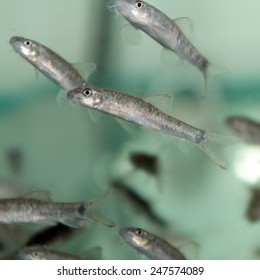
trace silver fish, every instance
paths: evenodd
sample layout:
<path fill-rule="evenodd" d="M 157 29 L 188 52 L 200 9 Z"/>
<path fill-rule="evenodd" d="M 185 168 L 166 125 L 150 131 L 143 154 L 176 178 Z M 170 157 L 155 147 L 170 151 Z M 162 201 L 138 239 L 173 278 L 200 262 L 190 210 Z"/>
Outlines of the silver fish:
<path fill-rule="evenodd" d="M 36 246 L 31 246 L 20 249 L 18 253 L 16 254 L 15 259 L 22 260 L 91 260 L 102 259 L 101 254 L 101 248 L 99 247 L 95 247 L 84 252 L 79 255 L 69 253 L 52 249 L 47 247 L 48 246 L 40 246 L 34 245 Z"/>
<path fill-rule="evenodd" d="M 49 193 L 45 191 L 33 191 L 32 193 L 23 197 L 0 199 L 0 223 L 8 224 L 19 223 L 42 223 L 51 224 L 59 222 L 72 227 L 82 227 L 86 225 L 88 221 L 95 221 L 109 227 L 113 227 L 115 225 L 113 221 L 103 215 L 98 211 L 97 206 L 104 200 L 105 196 L 95 199 L 97 200 L 78 202 L 53 202 L 50 198 Z"/>
<path fill-rule="evenodd" d="M 157 236 L 143 229 L 139 228 L 129 227 L 124 228 L 120 229 L 119 234 L 122 239 L 128 243 L 133 247 L 146 256 L 151 259 L 158 260 L 184 260 L 186 259 L 180 251 L 176 248 L 167 242 L 163 240 Z"/>
<path fill-rule="evenodd" d="M 21 56 L 35 67 L 45 75 L 59 85 L 63 89 L 67 91 L 75 88 L 88 85 L 87 81 L 85 80 L 75 67 L 59 55 L 47 47 L 36 41 L 22 37 L 15 36 L 10 38 L 10 43 L 16 52 L 20 54 Z M 86 67 L 88 72 L 92 72 L 95 68 L 94 64 L 87 64 Z"/>
<path fill-rule="evenodd" d="M 193 142 L 204 151 L 218 164 L 223 168 L 226 169 L 228 165 L 222 155 L 222 146 L 234 142 L 235 138 L 230 136 L 225 136 L 216 134 L 194 127 L 163 112 L 151 104 L 151 100 L 154 100 L 155 97 L 143 98 L 136 97 L 116 91 L 108 89 L 99 89 L 95 87 L 91 88 L 80 88 L 69 91 L 67 96 L 69 100 L 76 104 L 107 113 L 127 121 L 132 122 L 150 129 Z"/>
<path fill-rule="evenodd" d="M 247 142 L 251 144 L 260 144 L 260 123 L 257 122 L 246 117 L 240 116 L 232 116 L 227 119 L 226 122 L 229 127 L 243 139 Z"/>
<path fill-rule="evenodd" d="M 177 23 L 178 19 L 174 20 L 170 18 L 161 11 L 144 1 L 130 0 L 115 0 L 113 7 L 114 7 L 119 14 L 120 14 L 136 28 L 140 29 L 146 33 L 165 48 L 171 50 L 176 54 L 182 59 L 188 62 L 198 68 L 202 73 L 204 77 L 206 85 L 210 63 L 197 49 L 188 39 L 180 28 Z"/>

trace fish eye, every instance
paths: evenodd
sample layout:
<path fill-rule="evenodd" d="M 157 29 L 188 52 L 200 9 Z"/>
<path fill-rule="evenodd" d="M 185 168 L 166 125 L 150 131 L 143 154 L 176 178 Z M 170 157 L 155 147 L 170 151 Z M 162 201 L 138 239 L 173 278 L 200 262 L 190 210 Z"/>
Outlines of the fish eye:
<path fill-rule="evenodd" d="M 88 88 L 83 91 L 83 95 L 87 97 L 91 95 L 92 92 L 91 89 Z"/>
<path fill-rule="evenodd" d="M 136 229 L 135 233 L 137 234 L 135 235 L 141 236 L 143 232 L 141 229 Z"/>
<path fill-rule="evenodd" d="M 31 42 L 31 41 L 26 40 L 25 42 L 24 40 L 24 45 L 30 47 L 32 43 Z"/>
<path fill-rule="evenodd" d="M 32 253 L 33 257 L 38 257 L 39 255 L 40 254 L 36 251 Z"/>
<path fill-rule="evenodd" d="M 137 1 L 139 2 L 136 2 L 136 7 L 141 8 L 143 7 L 143 3 L 141 1 Z"/>

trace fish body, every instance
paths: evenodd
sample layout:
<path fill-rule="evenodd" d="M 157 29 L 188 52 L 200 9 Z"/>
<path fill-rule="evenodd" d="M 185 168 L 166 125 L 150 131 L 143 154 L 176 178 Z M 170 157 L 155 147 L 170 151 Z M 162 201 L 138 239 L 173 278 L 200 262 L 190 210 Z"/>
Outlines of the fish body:
<path fill-rule="evenodd" d="M 20 250 L 19 251 L 16 255 L 15 259 L 26 260 L 79 260 L 100 259 L 101 253 L 101 249 L 98 247 L 93 248 L 88 250 L 82 254 L 78 255 L 65 252 L 52 249 L 46 246 L 40 246 L 34 245 L 36 246 L 32 246 L 26 247 Z M 94 255 L 98 255 L 97 259 Z"/>
<path fill-rule="evenodd" d="M 243 139 L 247 142 L 251 144 L 260 144 L 260 123 L 243 116 L 232 116 L 227 119 L 226 122 L 229 127 Z"/>
<path fill-rule="evenodd" d="M 32 197 L 23 197 L 4 199 L 0 199 L 0 223 L 8 224 L 19 223 L 55 223 L 60 222 L 67 225 L 75 228 L 85 226 L 87 221 L 94 220 L 108 226 L 114 226 L 114 223 L 109 219 L 105 217 L 95 209 L 96 205 L 95 201 L 73 202 L 56 202 L 35 198 L 35 192 Z"/>
<path fill-rule="evenodd" d="M 119 234 L 122 239 L 128 243 L 133 247 L 146 256 L 151 259 L 158 260 L 182 260 L 186 259 L 179 250 L 167 242 L 163 240 L 157 236 L 143 229 L 131 227 L 128 227 L 120 229 Z"/>
<path fill-rule="evenodd" d="M 45 75 L 56 83 L 62 88 L 67 91 L 77 87 L 83 86 L 88 84 L 78 71 L 74 68 L 72 64 L 68 63 L 65 59 L 47 47 L 36 41 L 22 37 L 15 36 L 10 38 L 10 43 L 16 52 L 20 54 L 21 56 L 35 67 Z"/>
<path fill-rule="evenodd" d="M 227 168 L 227 162 L 222 158 L 221 151 L 221 146 L 225 141 L 224 137 L 221 135 L 211 133 L 195 127 L 175 118 L 172 116 L 163 112 L 149 102 L 146 101 L 142 98 L 136 97 L 123 93 L 114 90 L 97 88 L 96 86 L 91 88 L 80 88 L 69 91 L 67 96 L 70 101 L 76 104 L 110 114 L 119 118 L 142 126 L 154 130 L 176 137 L 190 141 L 196 144 L 203 150 L 216 162 L 223 168 Z"/>
<path fill-rule="evenodd" d="M 188 62 L 198 68 L 202 73 L 206 81 L 208 72 L 209 62 L 197 49 L 188 39 L 174 20 L 170 18 L 160 10 L 144 1 L 128 0 L 115 0 L 114 6 L 117 12 L 120 14 L 135 27 L 138 29 L 140 29 L 146 33 L 165 48 L 170 50 L 177 54 L 180 58 Z"/>

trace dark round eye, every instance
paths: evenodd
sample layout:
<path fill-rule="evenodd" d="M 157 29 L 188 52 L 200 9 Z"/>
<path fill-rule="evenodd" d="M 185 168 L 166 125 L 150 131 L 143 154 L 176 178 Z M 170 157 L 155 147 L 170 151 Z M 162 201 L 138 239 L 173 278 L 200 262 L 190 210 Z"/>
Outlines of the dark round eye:
<path fill-rule="evenodd" d="M 136 229 L 135 233 L 137 234 L 135 235 L 141 236 L 142 234 L 142 230 L 140 229 Z"/>
<path fill-rule="evenodd" d="M 88 96 L 90 96 L 92 92 L 91 89 L 88 88 L 83 91 L 83 95 L 87 97 Z"/>
<path fill-rule="evenodd" d="M 139 2 L 136 2 L 136 7 L 141 8 L 143 7 L 143 3 L 141 1 L 137 1 Z"/>
<path fill-rule="evenodd" d="M 24 42 L 25 45 L 29 47 L 29 45 L 30 47 L 32 43 L 30 42 L 32 41 L 28 41 L 28 40 Z"/>
<path fill-rule="evenodd" d="M 36 257 L 40 256 L 38 255 L 40 254 L 36 251 L 37 252 L 33 252 L 33 256 Z"/>

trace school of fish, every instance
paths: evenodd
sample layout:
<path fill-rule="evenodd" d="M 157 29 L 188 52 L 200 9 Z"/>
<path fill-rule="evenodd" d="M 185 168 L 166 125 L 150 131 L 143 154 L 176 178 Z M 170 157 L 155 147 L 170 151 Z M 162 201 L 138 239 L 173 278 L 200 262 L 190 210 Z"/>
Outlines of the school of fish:
<path fill-rule="evenodd" d="M 12 36 L 9 41 L 15 51 L 44 75 L 60 87 L 60 94 L 72 104 L 107 114 L 117 118 L 124 128 L 129 123 L 135 124 L 155 133 L 169 136 L 170 142 L 174 139 L 183 143 L 192 143 L 206 153 L 211 160 L 223 169 L 228 169 L 228 163 L 224 155 L 224 149 L 227 145 L 236 143 L 241 138 L 252 144 L 260 144 L 260 124 L 245 117 L 239 116 L 233 116 L 227 119 L 226 123 L 236 135 L 217 134 L 202 128 L 198 128 L 174 117 L 172 110 L 172 96 L 166 94 L 141 97 L 111 89 L 99 87 L 88 82 L 88 77 L 95 69 L 95 65 L 91 63 L 83 65 L 69 63 L 61 56 L 43 44 L 34 40 L 20 36 Z M 108 195 L 108 193 L 95 200 L 86 200 L 74 202 L 60 202 L 52 200 L 48 192 L 35 190 L 27 194 L 0 198 L 0 226 L 8 226 L 1 228 L 0 235 L 8 240 L 9 231 L 13 229 L 7 227 L 23 224 L 36 224 L 47 227 L 47 232 L 50 226 L 57 227 L 61 224 L 76 230 L 91 226 L 92 221 L 111 228 L 117 225 L 114 221 L 101 213 L 98 208 L 104 201 Z M 173 52 L 181 59 L 186 61 L 196 67 L 204 76 L 206 92 L 211 63 L 193 44 L 185 34 L 181 27 L 181 19 L 172 19 L 159 9 L 144 1 L 130 0 L 115 0 L 111 7 L 135 28 L 144 32 L 163 47 Z M 65 233 L 46 234 L 43 232 L 21 244 L 8 258 L 12 259 L 51 260 L 64 259 L 78 260 L 87 259 L 101 259 L 101 248 L 96 247 L 83 253 L 72 254 L 52 247 L 53 241 L 59 243 Z M 178 248 L 156 235 L 147 230 L 137 227 L 124 227 L 119 229 L 118 234 L 124 241 L 150 259 L 163 260 L 183 260 L 187 259 Z M 120 181 L 115 181 L 111 184 L 116 191 L 120 192 L 151 219 L 160 227 L 167 227 L 167 223 L 153 212 L 152 205 Z M 140 169 L 155 177 L 159 176 L 160 170 L 157 157 L 142 152 L 130 154 L 130 161 L 136 169 Z M 250 220 L 257 220 L 260 215 L 258 203 L 252 200 L 252 205 L 247 214 Z M 48 234 L 54 236 L 51 240 Z"/>

